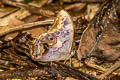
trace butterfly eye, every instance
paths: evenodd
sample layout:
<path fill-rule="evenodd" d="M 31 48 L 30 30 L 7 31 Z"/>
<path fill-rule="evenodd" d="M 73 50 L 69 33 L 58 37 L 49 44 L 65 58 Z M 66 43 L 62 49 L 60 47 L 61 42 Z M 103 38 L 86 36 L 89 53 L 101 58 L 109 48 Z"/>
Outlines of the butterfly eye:
<path fill-rule="evenodd" d="M 50 40 L 53 41 L 54 39 L 55 38 L 51 37 Z"/>
<path fill-rule="evenodd" d="M 54 37 L 50 36 L 48 38 L 49 41 L 54 41 Z"/>

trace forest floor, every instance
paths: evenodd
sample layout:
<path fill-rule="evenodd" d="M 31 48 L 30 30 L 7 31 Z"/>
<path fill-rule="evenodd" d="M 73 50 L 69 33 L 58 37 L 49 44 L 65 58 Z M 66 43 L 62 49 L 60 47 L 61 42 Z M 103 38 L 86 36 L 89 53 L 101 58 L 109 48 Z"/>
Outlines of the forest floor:
<path fill-rule="evenodd" d="M 120 0 L 0 0 L 0 80 L 120 80 L 120 52 Z M 69 16 L 73 22 L 73 26 L 71 21 L 70 24 L 74 29 L 73 33 L 69 40 L 72 38 L 71 44 L 74 44 L 70 46 L 70 53 L 66 53 L 68 54 L 73 53 L 69 59 L 65 60 L 56 60 L 44 62 L 34 60 L 30 55 L 31 50 L 33 53 L 33 48 L 31 48 L 31 42 L 38 41 L 40 35 L 49 34 L 50 28 L 56 31 L 59 29 L 54 28 L 53 24 L 57 23 L 57 19 L 62 22 L 60 18 L 56 15 L 60 14 L 61 10 L 68 12 Z M 40 47 L 40 50 L 44 51 L 48 45 L 44 47 Z M 40 59 L 44 54 L 43 52 L 40 56 Z M 54 26 L 59 26 L 64 27 L 58 24 L 57 24 Z M 59 42 L 54 42 L 53 46 Z M 68 57 L 63 54 L 64 58 Z M 51 47 L 47 47 L 48 51 Z M 49 40 L 47 40 L 49 45 Z M 61 14 L 64 15 L 66 14 Z"/>

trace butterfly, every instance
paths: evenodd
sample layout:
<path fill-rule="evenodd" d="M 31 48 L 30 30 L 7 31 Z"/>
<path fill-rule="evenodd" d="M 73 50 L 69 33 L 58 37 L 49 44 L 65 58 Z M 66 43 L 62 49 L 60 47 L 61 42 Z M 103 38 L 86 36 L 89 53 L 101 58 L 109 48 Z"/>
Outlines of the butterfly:
<path fill-rule="evenodd" d="M 71 56 L 71 51 L 73 43 L 74 31 L 73 22 L 70 16 L 65 10 L 61 10 L 58 14 L 56 19 L 54 23 L 50 29 L 49 29 L 47 33 L 44 33 L 42 34 L 36 39 L 35 40 L 32 46 L 31 45 L 31 50 L 30 55 L 33 60 L 38 61 L 55 61 L 66 60 L 70 58 Z"/>

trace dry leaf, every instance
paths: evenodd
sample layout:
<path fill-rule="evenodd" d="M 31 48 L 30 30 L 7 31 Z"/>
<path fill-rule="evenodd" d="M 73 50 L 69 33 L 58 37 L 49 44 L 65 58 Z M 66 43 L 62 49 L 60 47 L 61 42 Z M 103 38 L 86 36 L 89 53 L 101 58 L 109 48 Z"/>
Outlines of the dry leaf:
<path fill-rule="evenodd" d="M 71 77 L 68 77 L 64 80 L 79 80 Z"/>
<path fill-rule="evenodd" d="M 84 9 L 86 5 L 86 3 L 74 3 L 76 4 L 69 5 L 65 7 L 65 10 L 74 10 L 79 11 Z"/>
<path fill-rule="evenodd" d="M 98 33 L 99 30 L 96 30 L 96 32 L 93 26 L 92 28 L 92 24 L 90 27 L 86 28 L 85 32 L 84 30 L 82 37 L 81 35 L 81 38 L 78 51 L 78 57 L 81 61 L 82 58 L 86 58 L 87 57 L 86 53 L 87 55 L 91 50 L 96 42 L 96 38 L 97 34 L 95 33 Z"/>
<path fill-rule="evenodd" d="M 86 18 L 89 22 L 92 18 L 93 20 L 93 18 L 96 14 L 96 13 L 100 8 L 100 4 L 98 3 L 94 4 L 96 3 L 91 4 L 93 3 L 87 5 L 87 14 Z"/>
<path fill-rule="evenodd" d="M 120 33 L 118 33 L 118 31 L 114 28 L 117 28 L 113 25 L 108 25 L 110 26 L 105 28 L 105 32 L 103 34 L 102 38 L 99 42 L 97 46 L 96 45 L 97 49 L 95 51 L 96 55 L 101 58 L 103 58 L 109 61 L 111 61 L 117 59 L 120 55 Z"/>
<path fill-rule="evenodd" d="M 4 6 L 4 5 L 0 0 L 0 8 L 3 8 Z"/>
<path fill-rule="evenodd" d="M 17 26 L 23 24 L 23 22 L 19 20 L 14 17 L 12 17 L 8 19 L 8 25 L 6 26 L 12 27 Z"/>
<path fill-rule="evenodd" d="M 37 21 L 42 18 L 42 16 L 32 15 L 24 19 L 24 22 L 27 23 L 33 22 Z"/>
<path fill-rule="evenodd" d="M 34 0 L 28 3 L 28 4 L 33 6 L 38 7 L 40 8 L 46 4 L 48 0 Z"/>
<path fill-rule="evenodd" d="M 101 15 L 97 15 L 96 18 L 98 19 L 94 20 L 93 19 L 93 23 L 88 25 L 88 28 L 83 32 L 79 46 L 78 51 L 77 51 L 78 53 L 78 57 L 80 61 L 82 58 L 86 58 L 87 56 L 91 55 L 91 54 L 99 57 L 100 58 L 105 59 L 109 61 L 117 59 L 120 55 L 120 35 L 119 31 L 118 26 L 120 19 L 119 20 L 116 14 L 116 10 L 117 4 L 116 7 L 113 8 L 114 7 L 110 8 L 107 12 L 105 9 L 106 13 L 106 14 L 102 16 L 102 17 L 101 19 Z M 114 5 L 115 7 L 115 4 Z"/>

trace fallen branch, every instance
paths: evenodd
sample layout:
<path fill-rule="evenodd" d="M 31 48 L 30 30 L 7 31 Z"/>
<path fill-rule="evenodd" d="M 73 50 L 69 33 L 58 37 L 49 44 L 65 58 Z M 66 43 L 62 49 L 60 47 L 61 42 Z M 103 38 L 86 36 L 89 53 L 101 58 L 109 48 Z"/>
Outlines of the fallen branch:
<path fill-rule="evenodd" d="M 27 29 L 32 28 L 36 26 L 45 25 L 49 24 L 53 24 L 54 20 L 43 20 L 45 21 L 41 21 L 29 23 L 24 24 L 11 28 L 8 29 L 0 32 L 0 37 L 10 33 L 17 32 L 18 31 Z"/>
<path fill-rule="evenodd" d="M 50 11 L 51 10 L 47 10 L 40 8 L 36 7 L 25 4 L 16 2 L 9 0 L 2 0 L 3 3 L 8 5 L 20 8 L 23 8 L 27 10 L 31 13 L 33 14 L 42 15 L 48 17 L 55 15 L 54 12 Z"/>
<path fill-rule="evenodd" d="M 89 3 L 100 3 L 105 1 L 103 0 L 62 0 L 65 2 L 70 2 L 68 3 L 72 2 L 76 2 Z"/>
<path fill-rule="evenodd" d="M 28 77 L 33 77 L 40 76 L 44 76 L 48 75 L 48 71 L 47 73 L 46 71 L 42 69 L 38 69 L 32 68 L 34 69 L 29 68 L 31 69 L 19 70 L 8 71 L 0 72 L 0 79 L 3 79 L 1 80 L 14 77 L 19 76 L 22 78 L 27 76 Z"/>
<path fill-rule="evenodd" d="M 19 8 L 16 8 L 2 15 L 0 15 L 0 18 L 5 18 L 3 17 L 7 16 L 12 13 L 17 12 L 15 11 L 19 10 Z"/>
<path fill-rule="evenodd" d="M 100 80 L 100 79 L 96 77 L 85 73 L 81 71 L 79 71 L 75 69 L 72 67 L 70 67 L 62 63 L 58 62 L 52 62 L 55 63 L 57 66 L 56 68 L 55 66 L 55 68 L 57 71 L 58 72 L 65 74 L 65 75 L 73 77 L 78 79 L 87 80 Z M 53 65 L 53 67 L 54 67 L 54 63 Z"/>
<path fill-rule="evenodd" d="M 91 63 L 87 61 L 85 61 L 85 64 L 90 67 L 104 72 L 106 70 L 104 68 L 95 64 Z"/>
<path fill-rule="evenodd" d="M 88 62 L 85 61 L 85 64 L 89 67 L 99 70 L 103 72 L 107 71 L 106 70 L 106 69 L 102 67 L 92 63 Z M 117 75 L 115 74 L 119 74 L 114 72 L 111 74 Z"/>
<path fill-rule="evenodd" d="M 81 11 L 82 10 L 85 8 L 86 4 L 84 3 L 74 3 L 76 4 L 72 4 L 65 7 L 65 10 L 69 10 L 77 8 L 77 10 Z"/>
<path fill-rule="evenodd" d="M 120 61 L 117 62 L 110 68 L 105 71 L 105 73 L 99 76 L 100 79 L 104 79 L 115 71 L 119 68 L 120 68 Z"/>

